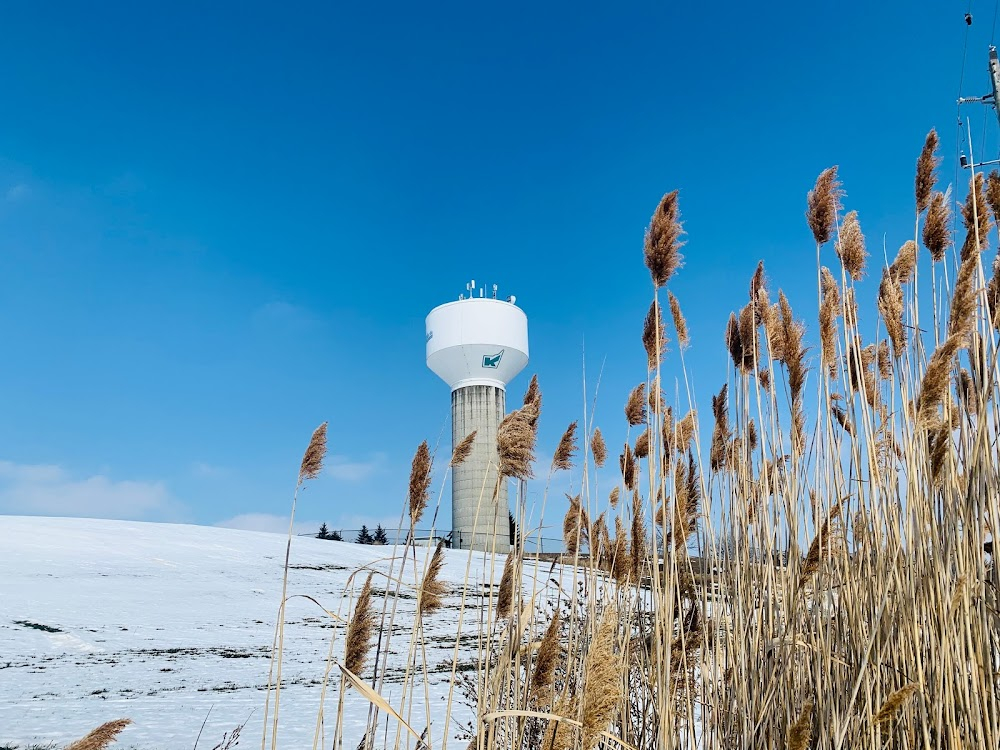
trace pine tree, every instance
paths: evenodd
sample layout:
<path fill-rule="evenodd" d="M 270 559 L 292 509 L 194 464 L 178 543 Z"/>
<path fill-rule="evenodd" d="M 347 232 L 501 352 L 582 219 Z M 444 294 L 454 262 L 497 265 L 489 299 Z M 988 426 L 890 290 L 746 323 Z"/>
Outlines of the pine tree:
<path fill-rule="evenodd" d="M 388 545 L 388 538 L 386 532 L 380 523 L 376 529 L 372 538 L 373 539 L 372 543 L 378 545 Z"/>
<path fill-rule="evenodd" d="M 357 544 L 364 544 L 369 545 L 373 543 L 373 538 L 368 530 L 366 525 L 363 525 L 357 536 L 356 541 Z"/>
<path fill-rule="evenodd" d="M 508 514 L 509 518 L 509 542 L 511 546 L 515 546 L 519 544 L 518 534 L 515 520 L 513 514 L 509 510 Z"/>
<path fill-rule="evenodd" d="M 338 541 L 343 541 L 342 535 L 340 531 L 332 531 L 328 537 L 329 540 Z"/>
<path fill-rule="evenodd" d="M 328 528 L 325 522 L 323 522 L 316 537 L 316 538 L 325 540 L 330 538 Z"/>

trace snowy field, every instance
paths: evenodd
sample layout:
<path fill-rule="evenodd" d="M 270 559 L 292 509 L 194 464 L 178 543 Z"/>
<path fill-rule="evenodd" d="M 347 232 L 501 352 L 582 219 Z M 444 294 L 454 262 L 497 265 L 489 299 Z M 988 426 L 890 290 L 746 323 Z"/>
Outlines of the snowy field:
<path fill-rule="evenodd" d="M 118 747 L 146 750 L 191 749 L 207 716 L 199 747 L 213 749 L 227 732 L 248 719 L 239 747 L 260 747 L 270 650 L 279 603 L 286 539 L 282 535 L 197 526 L 97 520 L 0 516 L 0 747 L 68 742 L 110 719 L 128 717 L 136 723 L 120 735 Z M 311 748 L 333 622 L 317 605 L 299 596 L 288 603 L 279 743 L 284 748 Z M 328 609 L 347 615 L 348 601 L 342 599 L 349 575 L 365 565 L 387 572 L 393 549 L 295 537 L 292 548 L 289 594 L 312 595 Z M 449 586 L 444 608 L 427 619 L 426 642 L 430 697 L 437 717 L 443 715 L 458 622 L 458 606 L 469 553 L 448 550 L 442 578 Z M 396 705 L 413 621 L 415 597 L 404 589 L 384 693 Z M 479 554 L 472 559 L 470 593 L 459 663 L 474 661 L 481 594 L 490 566 Z M 345 746 L 357 745 L 369 705 L 354 691 L 346 692 Z M 420 700 L 410 720 L 419 733 L 426 724 L 422 687 L 417 687 Z M 468 721 L 472 714 L 457 693 L 453 720 Z M 327 692 L 327 725 L 332 727 L 339 691 Z M 335 655 L 342 656 L 343 636 L 339 627 Z M 431 732 L 439 739 L 444 728 L 437 718 Z M 492 575 L 499 582 L 503 558 L 499 557 Z M 385 589 L 385 580 L 375 577 L 375 589 Z M 354 591 L 360 590 L 365 575 L 358 575 Z M 455 737 L 460 728 L 453 722 L 448 734 Z M 404 577 L 413 582 L 412 567 Z"/>

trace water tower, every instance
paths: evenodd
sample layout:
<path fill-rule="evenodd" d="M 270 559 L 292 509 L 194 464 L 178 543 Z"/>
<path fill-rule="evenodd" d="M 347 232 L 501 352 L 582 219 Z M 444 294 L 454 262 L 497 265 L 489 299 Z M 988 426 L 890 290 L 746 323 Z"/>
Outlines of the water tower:
<path fill-rule="evenodd" d="M 495 284 L 490 295 L 472 281 L 458 300 L 434 308 L 426 318 L 426 354 L 428 367 L 451 387 L 452 449 L 473 431 L 477 432 L 471 455 L 452 472 L 452 547 L 505 552 L 509 551 L 509 531 L 507 481 L 497 482 L 497 428 L 505 413 L 505 386 L 526 366 L 528 359 L 527 317 L 515 304 L 515 298 L 497 299 Z"/>

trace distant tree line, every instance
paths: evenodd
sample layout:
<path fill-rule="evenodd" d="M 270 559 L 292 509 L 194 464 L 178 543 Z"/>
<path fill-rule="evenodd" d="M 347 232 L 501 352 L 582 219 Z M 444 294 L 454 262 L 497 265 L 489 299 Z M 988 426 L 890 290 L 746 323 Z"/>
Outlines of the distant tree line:
<path fill-rule="evenodd" d="M 389 542 L 387 534 L 384 528 L 379 523 L 374 532 L 370 532 L 366 525 L 363 524 L 354 542 L 358 544 L 379 545 L 387 545 Z M 344 541 L 341 531 L 330 531 L 325 522 L 323 522 L 315 538 L 336 541 Z"/>

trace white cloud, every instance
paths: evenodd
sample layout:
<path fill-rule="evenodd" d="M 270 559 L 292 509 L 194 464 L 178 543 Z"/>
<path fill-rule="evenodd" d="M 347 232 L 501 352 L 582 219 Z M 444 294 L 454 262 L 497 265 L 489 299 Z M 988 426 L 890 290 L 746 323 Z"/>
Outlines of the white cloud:
<path fill-rule="evenodd" d="M 332 455 L 327 458 L 325 474 L 334 479 L 347 482 L 360 482 L 372 476 L 385 462 L 387 456 L 383 453 L 375 453 L 367 460 L 355 460 L 343 455 Z"/>
<path fill-rule="evenodd" d="M 13 202 L 28 197 L 31 192 L 30 188 L 24 183 L 19 183 L 9 188 L 5 194 L 6 200 Z"/>
<path fill-rule="evenodd" d="M 205 478 L 219 478 L 227 476 L 230 471 L 224 467 L 213 465 L 206 462 L 199 461 L 192 464 L 192 472 L 195 476 Z"/>
<path fill-rule="evenodd" d="M 0 461 L 0 513 L 122 519 L 179 520 L 183 517 L 183 508 L 170 494 L 165 484 L 159 481 L 114 480 L 102 474 L 82 478 L 74 477 L 57 465 L 38 464 L 34 465 L 18 464 L 8 461 Z"/>

